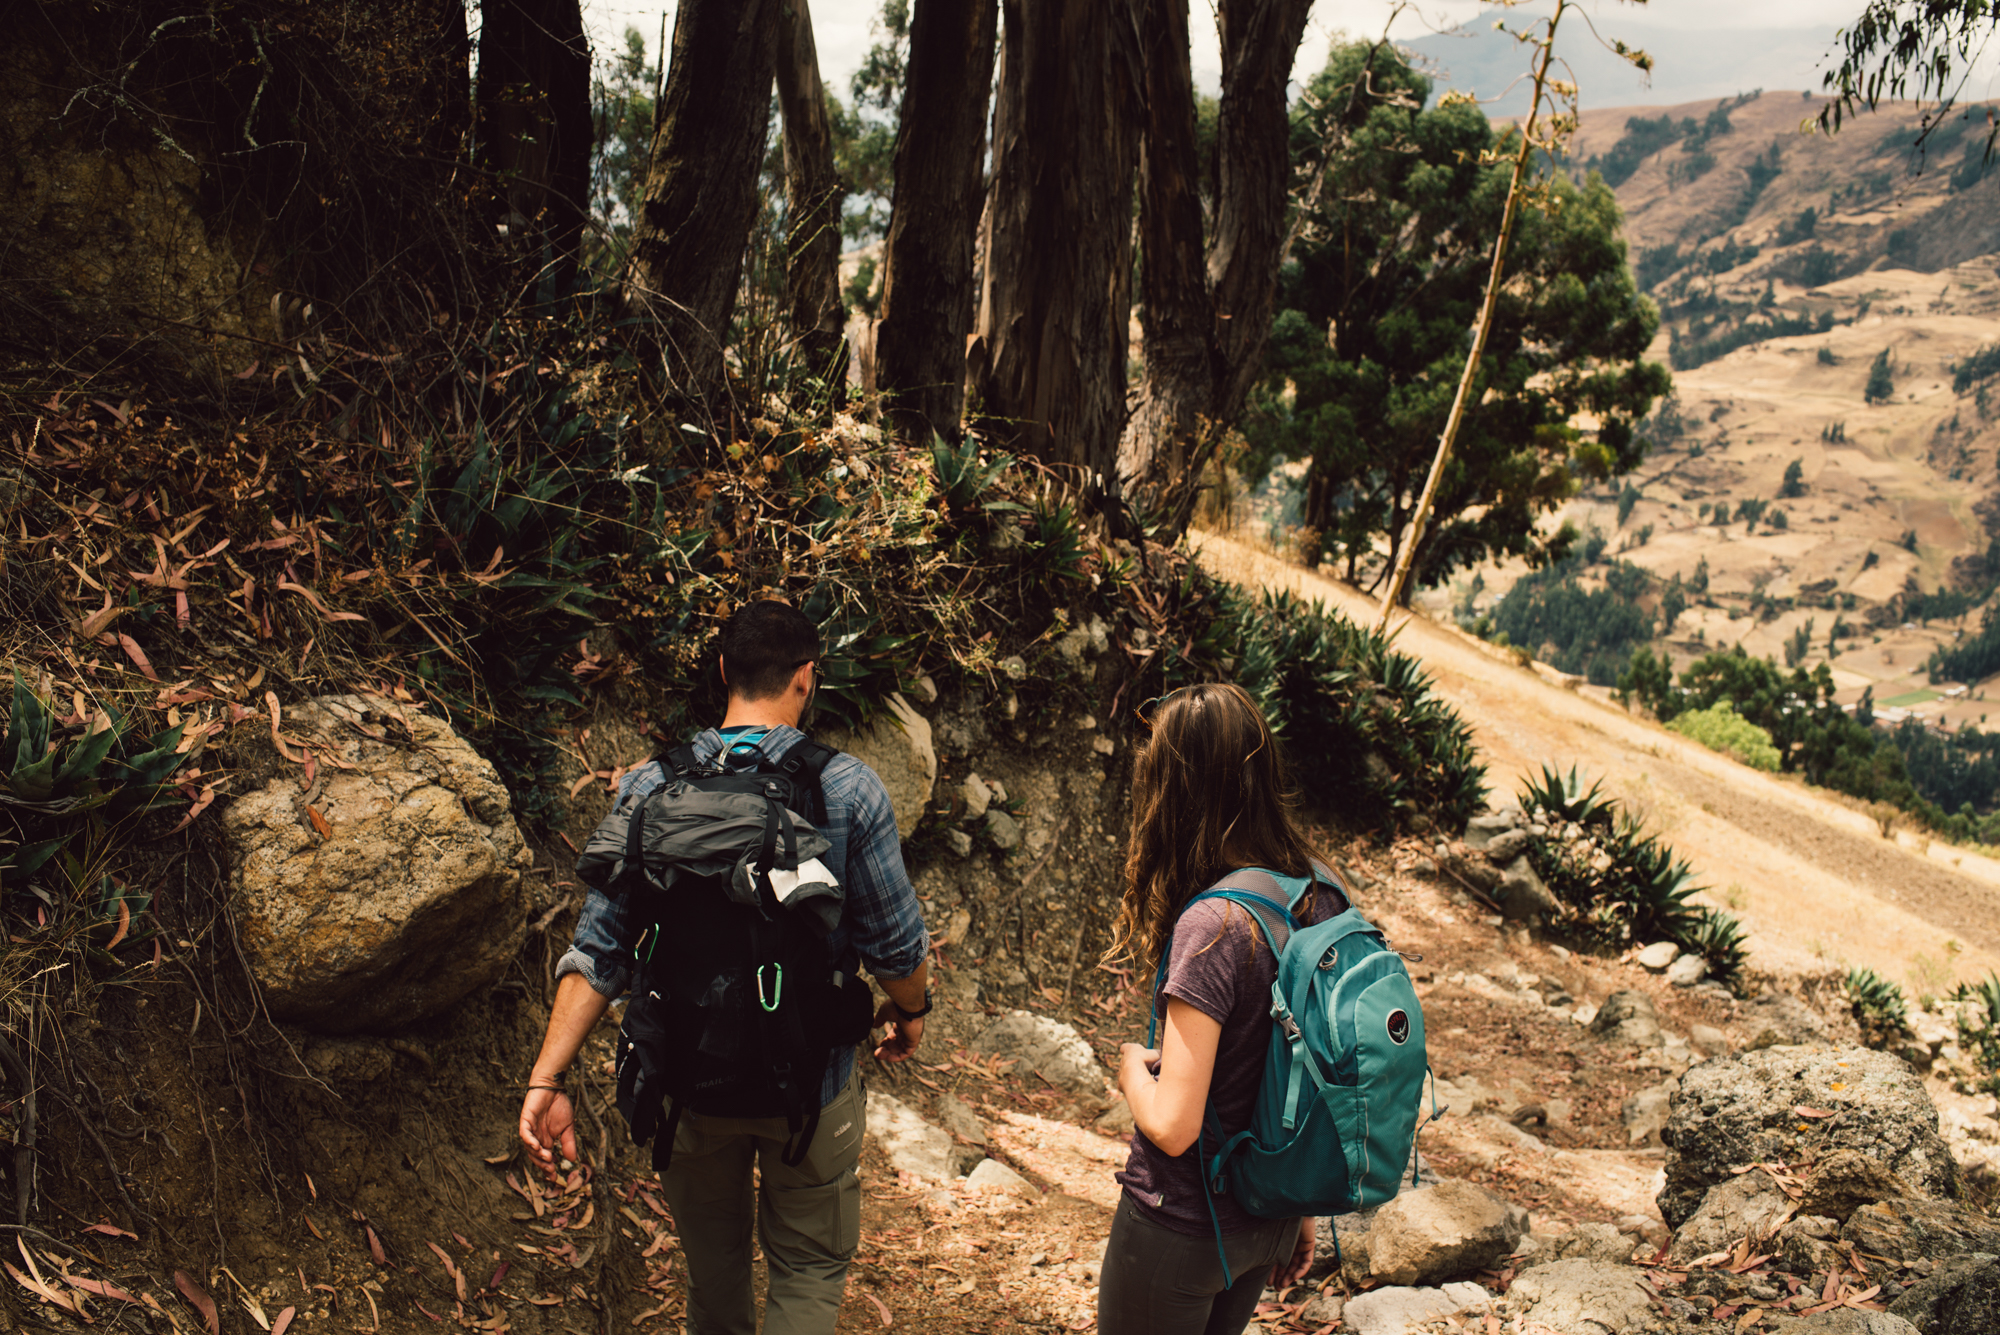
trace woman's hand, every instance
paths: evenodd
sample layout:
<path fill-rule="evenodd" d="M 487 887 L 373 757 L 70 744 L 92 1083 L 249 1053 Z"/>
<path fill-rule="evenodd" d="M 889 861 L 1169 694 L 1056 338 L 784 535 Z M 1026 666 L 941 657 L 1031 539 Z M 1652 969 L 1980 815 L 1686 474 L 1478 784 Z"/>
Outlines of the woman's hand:
<path fill-rule="evenodd" d="M 1275 1271 L 1273 1287 L 1281 1290 L 1302 1281 L 1309 1271 L 1316 1252 L 1316 1218 L 1305 1217 L 1300 1220 L 1299 1232 L 1292 1255 L 1287 1262 L 1281 1264 Z"/>
<path fill-rule="evenodd" d="M 1122 1043 L 1120 1049 L 1120 1066 L 1118 1085 L 1125 1093 L 1129 1103 L 1132 1099 L 1132 1083 L 1141 1081 L 1152 1083 L 1161 1056 L 1158 1049 L 1148 1048 L 1136 1043 Z"/>

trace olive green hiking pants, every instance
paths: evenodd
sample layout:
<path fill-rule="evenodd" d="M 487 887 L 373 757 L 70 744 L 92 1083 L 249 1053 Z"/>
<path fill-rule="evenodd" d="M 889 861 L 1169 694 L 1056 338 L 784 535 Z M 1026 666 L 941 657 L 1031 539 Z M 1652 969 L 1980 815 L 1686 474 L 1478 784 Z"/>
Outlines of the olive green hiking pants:
<path fill-rule="evenodd" d="M 865 1097 L 859 1072 L 825 1109 L 806 1157 L 794 1168 L 782 1163 L 787 1133 L 784 1119 L 724 1119 L 687 1113 L 680 1122 L 664 1184 L 688 1270 L 687 1329 L 691 1335 L 756 1335 L 752 1266 L 752 1229 L 755 1224 L 769 1273 L 763 1335 L 831 1335 L 843 1299 L 846 1273 L 859 1241 L 860 1190 L 856 1172 L 864 1132 Z"/>

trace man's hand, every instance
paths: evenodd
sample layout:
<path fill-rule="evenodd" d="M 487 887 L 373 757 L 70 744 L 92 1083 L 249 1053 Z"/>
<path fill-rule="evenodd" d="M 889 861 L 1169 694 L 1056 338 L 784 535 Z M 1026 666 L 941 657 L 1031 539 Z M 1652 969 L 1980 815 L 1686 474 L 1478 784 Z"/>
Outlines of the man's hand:
<path fill-rule="evenodd" d="M 900 1062 L 913 1055 L 919 1044 L 924 1026 L 923 1018 L 907 1019 L 893 1001 L 885 1001 L 875 1014 L 874 1026 L 887 1026 L 889 1032 L 873 1052 L 876 1059 L 887 1062 Z"/>
<path fill-rule="evenodd" d="M 1299 1234 L 1289 1261 L 1280 1265 L 1275 1272 L 1273 1287 L 1281 1290 L 1303 1280 L 1309 1271 L 1315 1254 L 1316 1240 L 1316 1218 L 1305 1217 L 1300 1220 Z"/>
<path fill-rule="evenodd" d="M 574 1112 L 568 1097 L 560 1091 L 544 1087 L 532 1087 L 526 1092 L 518 1126 L 518 1135 L 538 1168 L 552 1181 L 560 1177 L 560 1169 L 554 1149 L 560 1144 L 562 1158 L 574 1163 L 578 1158 Z"/>

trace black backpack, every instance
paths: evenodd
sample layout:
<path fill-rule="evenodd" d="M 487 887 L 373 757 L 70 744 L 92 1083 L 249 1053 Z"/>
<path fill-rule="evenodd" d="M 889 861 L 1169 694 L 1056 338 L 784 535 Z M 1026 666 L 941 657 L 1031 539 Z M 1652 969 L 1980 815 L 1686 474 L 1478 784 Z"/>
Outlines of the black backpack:
<path fill-rule="evenodd" d="M 780 903 L 769 873 L 799 868 L 802 849 L 826 848 L 821 773 L 838 751 L 805 738 L 775 762 L 761 755 L 756 769 L 727 770 L 727 751 L 704 767 L 686 745 L 659 756 L 667 780 L 636 807 L 608 816 L 577 866 L 581 876 L 605 867 L 607 844 L 623 843 L 606 892 L 623 902 L 637 968 L 617 1045 L 618 1105 L 639 1145 L 653 1139 L 653 1167 L 666 1169 L 683 1111 L 728 1118 L 785 1117 L 790 1141 L 783 1154 L 787 1166 L 802 1162 L 818 1126 L 823 1078 L 836 1049 L 853 1046 L 869 1036 L 873 1001 L 851 946 L 837 959 L 828 936 L 840 903 Z M 761 798 L 762 820 L 731 818 L 707 851 L 733 855 L 735 863 L 664 858 L 648 841 L 648 829 L 717 809 L 753 814 Z"/>

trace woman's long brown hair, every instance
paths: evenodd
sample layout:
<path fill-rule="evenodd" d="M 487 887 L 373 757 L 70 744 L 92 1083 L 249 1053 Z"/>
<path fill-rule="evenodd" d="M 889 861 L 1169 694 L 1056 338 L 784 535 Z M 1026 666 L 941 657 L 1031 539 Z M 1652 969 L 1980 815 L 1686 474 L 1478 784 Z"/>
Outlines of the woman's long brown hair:
<path fill-rule="evenodd" d="M 1238 685 L 1209 683 L 1178 690 L 1158 705 L 1151 737 L 1135 759 L 1132 818 L 1121 908 L 1107 961 L 1142 956 L 1151 964 L 1160 960 L 1176 917 L 1191 897 L 1240 866 L 1253 865 L 1291 876 L 1308 874 L 1314 853 L 1293 819 L 1293 799 L 1275 737 L 1251 698 Z"/>

